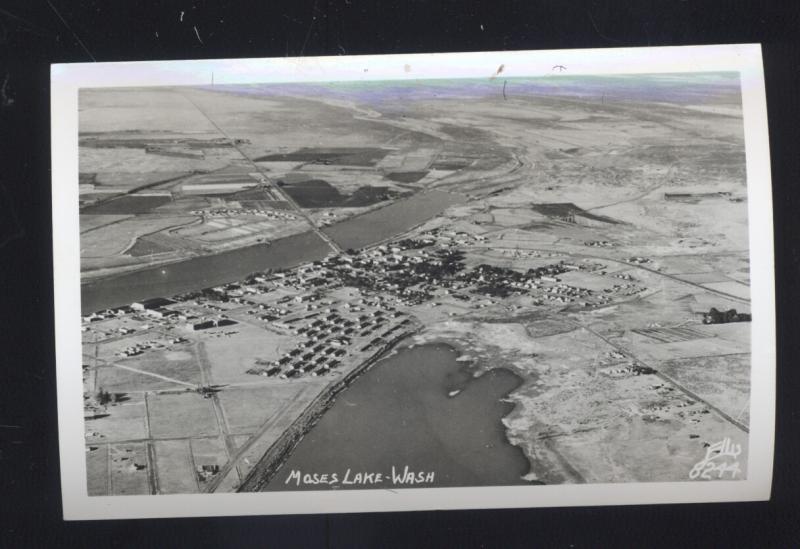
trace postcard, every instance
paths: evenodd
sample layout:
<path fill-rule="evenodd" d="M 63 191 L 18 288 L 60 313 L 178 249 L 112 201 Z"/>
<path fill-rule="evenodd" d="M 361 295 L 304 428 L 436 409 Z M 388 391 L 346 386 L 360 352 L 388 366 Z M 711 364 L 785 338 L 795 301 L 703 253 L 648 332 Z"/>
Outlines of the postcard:
<path fill-rule="evenodd" d="M 73 64 L 52 66 L 52 140 L 55 313 L 62 493 L 65 519 L 91 519 L 768 500 L 772 476 L 775 352 L 771 187 L 764 79 L 759 45 L 717 46 Z"/>

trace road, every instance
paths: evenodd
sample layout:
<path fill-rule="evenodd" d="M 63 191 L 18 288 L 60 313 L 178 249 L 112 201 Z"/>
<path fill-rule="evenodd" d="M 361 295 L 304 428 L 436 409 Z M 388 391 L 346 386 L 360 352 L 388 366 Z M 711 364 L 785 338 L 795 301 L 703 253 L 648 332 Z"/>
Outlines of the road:
<path fill-rule="evenodd" d="M 233 468 L 238 466 L 239 462 L 255 443 L 256 444 L 267 431 L 286 416 L 296 402 L 301 401 L 303 394 L 309 390 L 309 387 L 304 387 L 294 398 L 287 401 L 269 420 L 262 424 L 256 432 L 239 448 L 230 457 L 224 466 L 220 469 L 219 473 L 210 480 L 205 488 L 205 493 L 211 493 L 215 492 L 224 479 L 225 479 Z"/>
<path fill-rule="evenodd" d="M 654 371 L 656 375 L 664 381 L 675 387 L 691 399 L 697 402 L 701 402 L 707 407 L 715 412 L 725 420 L 746 433 L 749 433 L 749 427 L 732 417 L 694 392 L 640 359 L 631 353 L 630 349 L 621 346 L 588 327 L 576 321 L 560 315 L 558 319 L 569 323 L 577 327 L 585 330 L 606 343 L 622 354 L 631 358 L 640 365 Z"/>
<path fill-rule="evenodd" d="M 113 362 L 98 358 L 94 360 L 101 362 L 106 366 L 110 366 L 130 371 L 136 373 L 156 378 L 165 381 L 178 384 L 193 389 L 198 389 L 197 385 L 159 374 L 139 369 Z M 89 356 L 84 354 L 85 357 Z"/>
<path fill-rule="evenodd" d="M 270 183 L 270 188 L 281 196 L 291 207 L 298 215 L 305 219 L 308 224 L 317 235 L 330 246 L 334 252 L 339 253 L 343 251 L 339 245 L 325 233 L 322 231 L 310 215 L 302 208 L 297 203 L 292 197 L 276 184 L 271 179 L 267 174 L 251 157 L 247 155 L 237 143 L 235 139 L 231 138 L 204 110 L 186 94 L 181 92 L 182 96 L 197 109 L 222 136 L 229 141 L 232 146 L 264 179 Z"/>
<path fill-rule="evenodd" d="M 633 264 L 622 260 L 616 259 L 606 256 L 598 256 L 560 249 L 506 247 L 493 245 L 475 245 L 466 248 L 469 249 L 494 250 L 504 250 L 522 252 L 541 252 L 561 255 L 567 257 L 583 258 L 615 263 L 633 269 L 640 269 L 672 280 L 679 283 L 701 289 L 701 290 L 727 298 L 741 303 L 750 304 L 750 299 L 740 297 L 695 283 L 639 264 Z"/>
<path fill-rule="evenodd" d="M 216 393 L 211 393 L 210 396 L 206 395 L 211 401 L 218 430 L 223 440 L 226 453 L 229 461 L 236 449 L 232 439 L 228 422 L 223 408 Z M 206 387 L 210 387 L 213 382 L 211 368 L 203 342 L 197 342 L 195 348 L 196 350 L 195 355 L 201 375 L 201 386 Z"/>

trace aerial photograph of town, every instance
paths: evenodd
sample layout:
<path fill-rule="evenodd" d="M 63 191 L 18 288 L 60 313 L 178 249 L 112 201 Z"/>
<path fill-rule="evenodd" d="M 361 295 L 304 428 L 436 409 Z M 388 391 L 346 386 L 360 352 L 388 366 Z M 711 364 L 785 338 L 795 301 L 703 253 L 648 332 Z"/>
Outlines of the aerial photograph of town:
<path fill-rule="evenodd" d="M 547 76 L 504 78 L 501 67 L 493 78 L 258 84 L 213 84 L 192 87 L 84 88 L 79 93 L 79 167 L 82 363 L 87 489 L 90 496 L 500 486 L 737 480 L 747 479 L 751 360 L 748 203 L 741 91 L 738 72 L 574 76 L 560 69 Z"/>

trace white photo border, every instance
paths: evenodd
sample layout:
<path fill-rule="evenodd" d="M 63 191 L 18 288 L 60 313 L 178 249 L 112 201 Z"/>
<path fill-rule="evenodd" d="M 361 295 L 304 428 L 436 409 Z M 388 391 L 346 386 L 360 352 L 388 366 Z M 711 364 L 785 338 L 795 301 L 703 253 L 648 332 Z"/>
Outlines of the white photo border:
<path fill-rule="evenodd" d="M 772 201 L 765 87 L 760 44 L 728 45 L 359 56 L 61 64 L 51 65 L 51 137 L 55 319 L 59 438 L 63 515 L 65 520 L 358 512 L 683 503 L 766 500 L 770 497 L 773 461 L 775 397 L 775 329 Z M 704 482 L 673 482 L 495 487 L 430 488 L 174 495 L 88 496 L 87 486 L 81 373 L 79 204 L 78 197 L 78 90 L 86 88 L 208 84 L 212 71 L 217 84 L 490 78 L 502 64 L 504 77 L 535 77 L 550 74 L 554 65 L 567 66 L 569 75 L 687 73 L 733 71 L 740 73 L 745 140 L 750 249 L 752 330 L 751 392 L 748 472 L 745 480 Z"/>

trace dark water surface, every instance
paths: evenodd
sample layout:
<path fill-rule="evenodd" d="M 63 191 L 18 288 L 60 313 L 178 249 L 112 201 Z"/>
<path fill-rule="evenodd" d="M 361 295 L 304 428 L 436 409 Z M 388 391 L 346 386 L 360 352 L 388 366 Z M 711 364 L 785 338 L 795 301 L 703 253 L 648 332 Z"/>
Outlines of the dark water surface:
<path fill-rule="evenodd" d="M 330 226 L 323 230 L 327 234 L 344 249 L 352 248 L 357 249 L 377 243 L 404 232 L 433 217 L 452 205 L 466 202 L 466 197 L 458 194 L 434 190 L 416 194 L 409 198 L 397 201 L 387 206 Z"/>
<path fill-rule="evenodd" d="M 244 279 L 249 274 L 271 268 L 285 268 L 320 259 L 331 252 L 331 248 L 316 234 L 309 231 L 264 244 L 233 250 L 210 256 L 198 257 L 175 263 L 82 284 L 81 291 L 82 312 L 86 313 L 130 304 L 134 301 L 155 297 L 163 297 Z M 384 240 L 409 229 L 433 217 L 451 205 L 463 202 L 466 198 L 456 194 L 437 191 L 431 191 L 400 200 L 380 209 L 336 223 L 325 230 L 341 247 L 358 249 Z"/>
<path fill-rule="evenodd" d="M 413 485 L 417 487 L 516 485 L 528 483 L 520 478 L 529 471 L 529 463 L 520 449 L 508 443 L 501 420 L 514 406 L 500 400 L 521 383 L 521 379 L 507 369 L 495 369 L 475 379 L 464 364 L 456 361 L 458 353 L 446 345 L 427 345 L 403 349 L 375 365 L 338 396 L 334 404 L 304 438 L 264 491 L 342 488 L 401 488 L 411 486 L 392 484 L 391 479 L 372 485 L 342 485 L 347 469 L 352 480 L 358 472 L 380 473 L 391 478 L 392 465 L 398 473 L 408 466 L 413 472 L 434 473 L 434 483 Z M 313 474 L 336 473 L 340 482 L 333 485 L 298 484 L 289 478 L 292 470 Z M 448 394 L 460 390 L 454 397 Z"/>
<path fill-rule="evenodd" d="M 154 297 L 164 297 L 243 279 L 251 273 L 271 268 L 289 267 L 303 262 L 321 259 L 332 249 L 315 233 L 308 232 L 277 240 L 271 243 L 252 246 L 209 256 L 202 256 L 171 264 L 151 268 L 85 284 L 81 288 L 81 310 L 86 313 L 129 304 L 134 301 Z"/>

